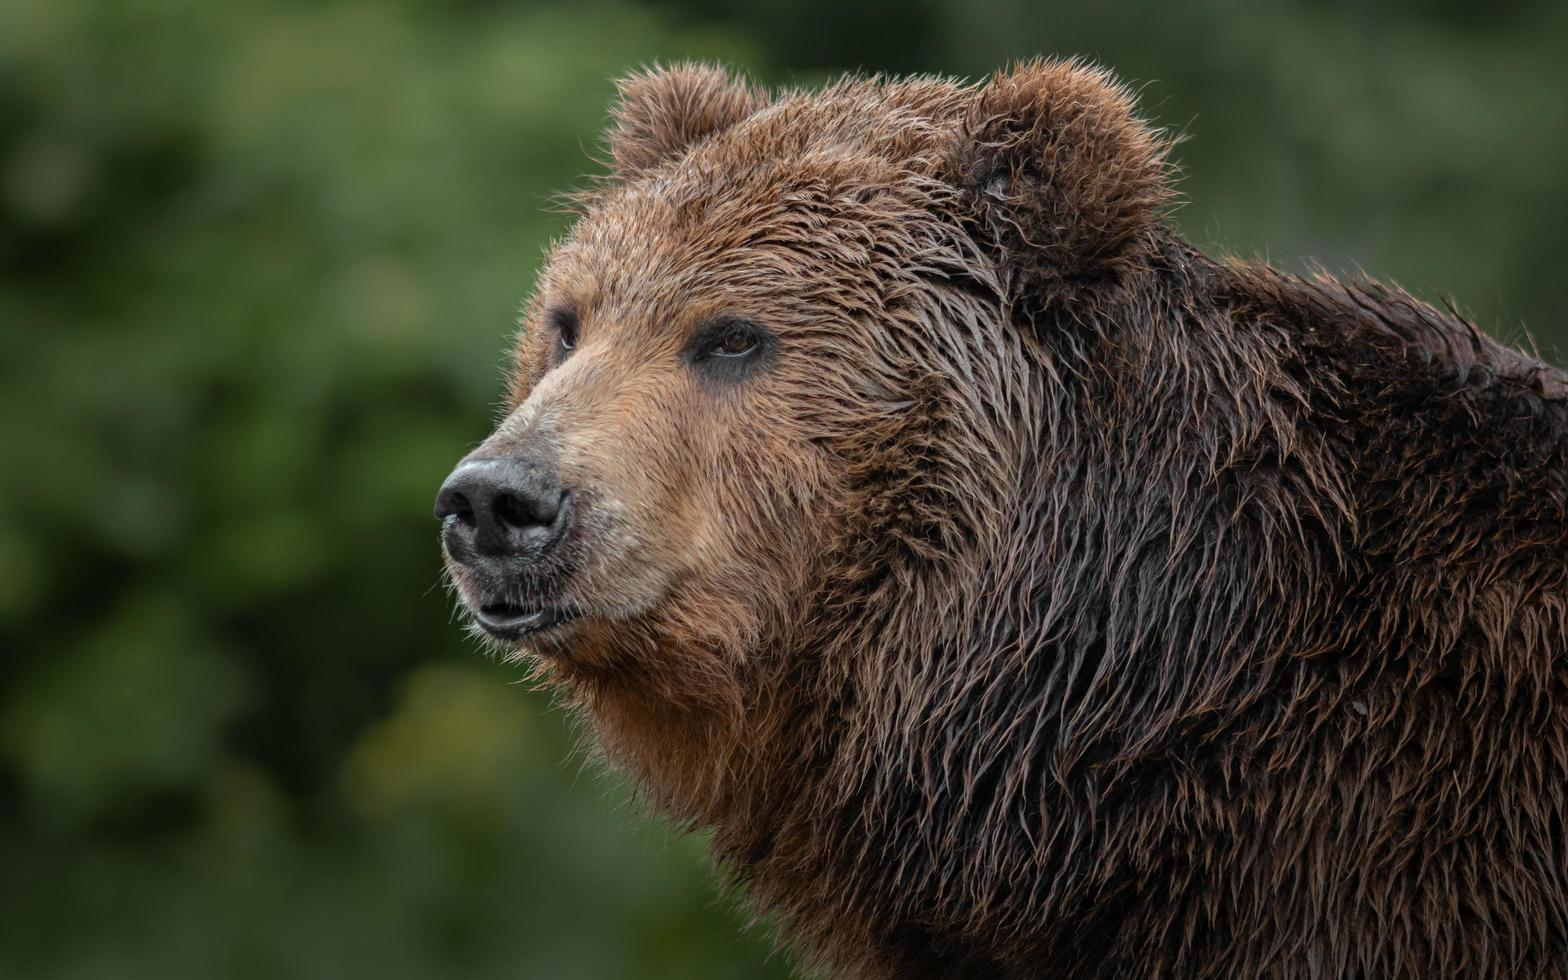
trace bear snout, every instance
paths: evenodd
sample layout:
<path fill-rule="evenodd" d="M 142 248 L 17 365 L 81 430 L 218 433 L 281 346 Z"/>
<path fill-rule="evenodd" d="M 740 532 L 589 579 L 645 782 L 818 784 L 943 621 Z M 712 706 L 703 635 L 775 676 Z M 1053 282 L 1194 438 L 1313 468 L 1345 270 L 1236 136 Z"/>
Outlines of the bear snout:
<path fill-rule="evenodd" d="M 477 601 L 469 601 L 478 624 L 492 635 L 513 640 L 564 621 L 562 610 L 550 604 L 541 583 L 555 578 L 552 559 L 574 525 L 575 509 L 572 491 L 563 485 L 552 466 L 542 461 L 512 457 L 469 458 L 460 463 L 444 482 L 436 498 L 435 515 L 442 523 L 442 543 L 449 559 L 464 569 L 470 582 L 480 586 Z"/>

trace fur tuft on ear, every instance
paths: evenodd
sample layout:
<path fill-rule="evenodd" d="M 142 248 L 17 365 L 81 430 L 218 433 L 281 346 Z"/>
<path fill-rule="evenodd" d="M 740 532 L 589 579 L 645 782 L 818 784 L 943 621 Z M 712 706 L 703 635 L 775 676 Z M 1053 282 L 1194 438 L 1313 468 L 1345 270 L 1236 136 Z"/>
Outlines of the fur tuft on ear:
<path fill-rule="evenodd" d="M 618 99 L 607 135 L 614 166 L 620 177 L 635 177 L 677 156 L 701 140 L 734 125 L 767 103 L 764 93 L 717 66 L 687 62 L 664 67 L 655 66 L 634 73 L 617 81 Z"/>
<path fill-rule="evenodd" d="M 1039 296 L 1046 304 L 1066 301 L 1122 280 L 1146 260 L 1152 236 L 1171 200 L 1169 152 L 1171 142 L 1135 116 L 1135 98 L 1105 71 L 1082 63 L 1034 60 L 999 74 L 976 92 L 959 131 L 957 170 L 964 188 L 971 193 L 990 241 L 999 251 L 1015 290 Z"/>

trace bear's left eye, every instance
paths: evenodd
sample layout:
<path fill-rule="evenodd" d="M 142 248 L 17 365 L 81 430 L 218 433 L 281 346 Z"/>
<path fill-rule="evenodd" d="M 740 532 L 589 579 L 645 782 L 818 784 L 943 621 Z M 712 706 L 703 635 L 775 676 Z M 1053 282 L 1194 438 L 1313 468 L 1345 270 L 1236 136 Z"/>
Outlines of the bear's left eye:
<path fill-rule="evenodd" d="M 712 355 L 724 357 L 738 357 L 746 355 L 757 347 L 757 339 L 752 332 L 738 325 L 733 325 L 712 342 L 710 349 Z"/>
<path fill-rule="evenodd" d="M 683 358 L 692 368 L 713 381 L 734 382 L 752 374 L 770 360 L 776 344 L 773 334 L 765 327 L 749 319 L 727 316 L 709 322 L 697 330 L 688 342 Z"/>

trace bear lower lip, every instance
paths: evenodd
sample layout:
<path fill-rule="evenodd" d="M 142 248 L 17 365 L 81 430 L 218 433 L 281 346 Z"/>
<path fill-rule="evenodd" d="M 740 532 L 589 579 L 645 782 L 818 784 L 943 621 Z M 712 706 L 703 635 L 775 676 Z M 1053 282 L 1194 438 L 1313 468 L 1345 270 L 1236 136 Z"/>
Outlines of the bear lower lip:
<path fill-rule="evenodd" d="M 481 607 L 475 614 L 475 620 L 489 634 L 501 639 L 516 640 L 566 622 L 575 617 L 565 610 L 553 607 L 531 608 L 509 603 L 493 603 Z"/>

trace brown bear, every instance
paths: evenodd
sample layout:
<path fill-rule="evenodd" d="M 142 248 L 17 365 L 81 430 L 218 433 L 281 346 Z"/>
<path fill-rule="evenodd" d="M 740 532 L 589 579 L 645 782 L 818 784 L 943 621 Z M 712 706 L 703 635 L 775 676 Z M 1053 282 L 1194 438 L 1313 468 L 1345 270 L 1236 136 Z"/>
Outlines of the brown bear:
<path fill-rule="evenodd" d="M 1169 226 L 1170 142 L 1138 118 L 1126 89 L 1082 63 L 1030 62 L 976 86 L 934 78 L 846 80 L 821 90 L 769 94 L 715 68 L 684 65 L 624 79 L 608 138 L 613 173 L 579 196 L 576 227 L 553 249 L 522 327 L 505 418 L 449 478 L 437 499 L 449 571 L 478 631 L 534 665 L 581 709 L 600 748 L 684 826 L 711 828 L 715 858 L 800 949 L 810 967 L 858 978 L 1217 977 L 1527 977 L 1568 975 L 1568 376 L 1389 286 L 1288 273 L 1199 253 Z"/>

